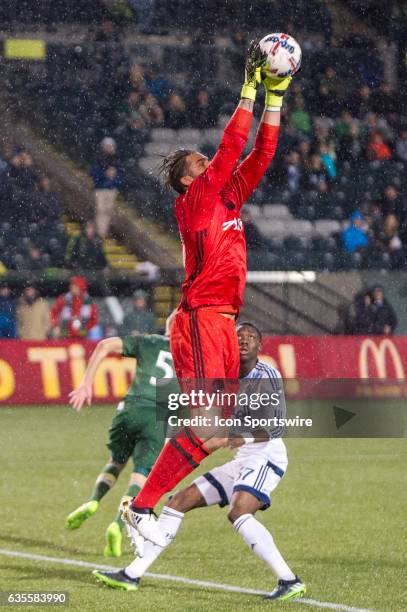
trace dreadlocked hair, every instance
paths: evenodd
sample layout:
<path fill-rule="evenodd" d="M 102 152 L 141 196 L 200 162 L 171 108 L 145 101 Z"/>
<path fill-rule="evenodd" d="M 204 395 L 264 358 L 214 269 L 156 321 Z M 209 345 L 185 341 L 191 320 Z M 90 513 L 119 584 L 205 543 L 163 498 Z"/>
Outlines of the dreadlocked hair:
<path fill-rule="evenodd" d="M 187 167 L 186 158 L 194 151 L 187 149 L 178 149 L 163 158 L 159 168 L 159 172 L 164 178 L 164 183 L 166 187 L 171 187 L 179 193 L 184 193 L 187 189 L 185 185 L 181 182 L 181 178 L 187 174 Z"/>

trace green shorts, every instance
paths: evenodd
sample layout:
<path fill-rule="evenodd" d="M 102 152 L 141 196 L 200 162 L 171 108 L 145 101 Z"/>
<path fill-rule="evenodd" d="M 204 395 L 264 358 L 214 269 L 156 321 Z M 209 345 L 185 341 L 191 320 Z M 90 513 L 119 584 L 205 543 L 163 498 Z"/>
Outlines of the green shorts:
<path fill-rule="evenodd" d="M 136 406 L 135 402 L 125 401 L 120 403 L 109 430 L 109 441 L 107 446 L 111 451 L 113 462 L 124 464 L 131 456 L 134 464 L 133 471 L 147 476 L 155 462 L 164 444 L 165 437 L 164 430 L 164 422 L 156 422 L 156 410 L 150 407 Z"/>

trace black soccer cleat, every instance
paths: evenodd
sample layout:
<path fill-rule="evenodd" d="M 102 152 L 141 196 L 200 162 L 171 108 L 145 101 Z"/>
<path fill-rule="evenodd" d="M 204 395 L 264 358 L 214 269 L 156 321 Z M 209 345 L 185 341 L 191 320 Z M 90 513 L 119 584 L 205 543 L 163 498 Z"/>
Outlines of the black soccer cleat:
<path fill-rule="evenodd" d="M 292 580 L 284 580 L 280 579 L 278 582 L 278 586 L 272 591 L 270 595 L 265 596 L 266 599 L 275 600 L 285 601 L 293 598 L 302 597 L 306 592 L 306 586 L 297 576 Z"/>
<path fill-rule="evenodd" d="M 129 591 L 134 591 L 138 590 L 140 578 L 131 579 L 125 572 L 125 570 L 120 570 L 116 572 L 102 572 L 98 570 L 94 570 L 92 573 L 95 577 L 97 581 L 102 583 L 111 588 Z"/>

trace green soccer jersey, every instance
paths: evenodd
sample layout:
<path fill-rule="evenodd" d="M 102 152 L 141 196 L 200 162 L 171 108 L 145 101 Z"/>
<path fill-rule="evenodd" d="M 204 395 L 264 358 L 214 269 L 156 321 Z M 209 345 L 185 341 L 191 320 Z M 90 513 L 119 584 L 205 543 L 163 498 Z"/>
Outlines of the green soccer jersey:
<path fill-rule="evenodd" d="M 165 336 L 153 334 L 145 334 L 137 336 L 126 336 L 122 338 L 123 344 L 123 356 L 136 358 L 137 362 L 136 373 L 131 385 L 126 396 L 126 400 L 133 401 L 144 407 L 155 407 L 157 399 L 156 393 L 157 387 L 157 380 L 165 378 L 169 378 L 173 379 L 169 386 L 176 384 L 176 380 L 172 357 L 170 351 L 169 338 Z"/>

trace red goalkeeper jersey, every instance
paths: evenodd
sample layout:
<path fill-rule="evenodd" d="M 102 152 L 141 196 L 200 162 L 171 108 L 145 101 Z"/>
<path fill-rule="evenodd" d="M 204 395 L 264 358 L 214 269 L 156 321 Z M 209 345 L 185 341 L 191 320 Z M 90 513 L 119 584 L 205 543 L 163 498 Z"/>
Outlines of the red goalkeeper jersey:
<path fill-rule="evenodd" d="M 178 196 L 175 203 L 175 213 L 185 251 L 185 263 L 186 277 L 182 287 L 182 305 L 184 309 L 192 309 L 202 306 L 232 305 L 237 312 L 243 300 L 247 269 L 244 230 L 240 215 L 240 208 L 257 186 L 274 155 L 278 138 L 278 127 L 261 123 L 252 151 L 235 170 L 236 166 L 245 146 L 251 126 L 252 112 L 238 108 L 226 127 L 218 150 L 205 172 L 193 181 L 185 194 Z"/>

